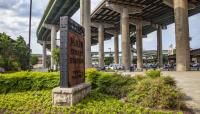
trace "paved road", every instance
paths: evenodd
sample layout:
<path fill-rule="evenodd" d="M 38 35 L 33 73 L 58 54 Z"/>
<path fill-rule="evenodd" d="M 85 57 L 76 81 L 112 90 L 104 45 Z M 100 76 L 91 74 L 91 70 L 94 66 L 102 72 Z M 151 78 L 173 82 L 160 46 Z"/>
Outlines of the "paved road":
<path fill-rule="evenodd" d="M 186 102 L 189 108 L 193 109 L 196 114 L 200 114 L 200 72 L 162 72 L 163 75 L 170 76 L 174 77 L 177 82 L 178 87 L 182 89 L 182 90 L 186 95 Z M 141 75 L 145 73 L 143 72 L 137 72 L 133 73 L 126 73 L 133 76 L 137 74 L 141 74 Z"/>

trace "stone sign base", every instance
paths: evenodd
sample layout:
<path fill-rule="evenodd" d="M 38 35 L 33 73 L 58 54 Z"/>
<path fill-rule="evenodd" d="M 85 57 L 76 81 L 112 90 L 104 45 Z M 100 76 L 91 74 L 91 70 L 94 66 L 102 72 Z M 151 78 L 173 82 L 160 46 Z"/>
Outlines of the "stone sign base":
<path fill-rule="evenodd" d="M 89 94 L 91 90 L 91 85 L 89 84 L 84 83 L 80 84 L 71 88 L 62 88 L 58 87 L 53 89 L 52 91 L 52 95 L 53 105 L 58 106 L 68 106 L 68 107 L 73 105 L 77 103 L 81 100 L 86 96 L 87 96 L 88 92 Z"/>

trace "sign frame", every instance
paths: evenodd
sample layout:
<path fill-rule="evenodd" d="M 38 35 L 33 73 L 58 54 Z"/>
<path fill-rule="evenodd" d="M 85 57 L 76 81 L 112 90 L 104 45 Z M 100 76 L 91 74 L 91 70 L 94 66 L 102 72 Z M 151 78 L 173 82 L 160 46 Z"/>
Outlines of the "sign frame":
<path fill-rule="evenodd" d="M 67 88 L 72 87 L 85 82 L 85 51 L 84 32 L 84 28 L 69 17 L 67 16 L 62 16 L 64 17 L 60 17 L 60 87 L 63 88 Z M 79 78 L 73 80 L 76 80 L 76 82 L 73 82 L 72 77 L 71 71 L 73 70 L 72 67 L 68 66 L 71 64 L 73 66 L 71 61 L 71 63 L 70 64 L 70 59 L 74 58 L 76 59 L 73 61 L 77 61 L 79 62 L 73 62 L 74 66 L 79 66 L 82 72 L 75 72 L 75 75 L 79 77 Z M 75 56 L 75 55 L 72 54 L 70 49 L 74 48 L 71 44 L 72 39 L 77 40 L 75 39 L 79 40 L 75 43 L 79 42 L 77 43 L 81 45 L 77 45 L 82 47 L 74 47 L 78 50 L 76 50 L 79 54 Z M 74 36 L 73 38 L 70 36 Z M 81 77 L 78 76 L 82 75 L 81 76 Z M 73 46 L 75 46 L 74 44 Z M 79 55 L 81 56 L 78 56 Z"/>

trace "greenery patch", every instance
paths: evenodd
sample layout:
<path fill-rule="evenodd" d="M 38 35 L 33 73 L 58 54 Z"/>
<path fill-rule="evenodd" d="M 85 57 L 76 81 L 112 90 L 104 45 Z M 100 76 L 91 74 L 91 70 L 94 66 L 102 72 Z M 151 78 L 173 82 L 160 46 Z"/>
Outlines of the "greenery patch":
<path fill-rule="evenodd" d="M 6 74 L 0 74 L 0 113 L 36 113 L 40 114 L 47 113 L 72 114 L 125 114 L 173 114 L 177 113 L 180 114 L 183 112 L 175 111 L 167 111 L 170 110 L 183 110 L 184 108 L 183 96 L 184 96 L 176 86 L 176 83 L 173 78 L 169 77 L 157 76 L 153 76 L 153 78 L 149 76 L 135 76 L 137 77 L 122 76 L 118 74 L 111 74 L 100 72 L 95 69 L 88 69 L 86 72 L 86 81 L 92 84 L 93 88 L 92 92 L 86 98 L 76 105 L 72 107 L 68 108 L 64 107 L 56 107 L 52 106 L 51 90 L 59 85 L 59 81 L 60 77 L 58 73 L 22 72 Z"/>
<path fill-rule="evenodd" d="M 19 72 L 15 73 L 5 74 L 0 74 L 0 93 L 17 92 L 22 92 L 32 90 L 36 90 L 51 89 L 59 85 L 59 81 L 60 77 L 59 78 L 59 73 L 49 73 L 31 72 Z"/>
<path fill-rule="evenodd" d="M 11 114 L 9 113 L 18 114 L 50 114 L 48 113 L 55 114 L 125 114 L 123 113 L 130 114 L 175 114 L 173 113 L 175 112 L 171 111 L 154 110 L 152 109 L 139 107 L 136 105 L 135 107 L 133 104 L 129 103 L 123 103 L 117 99 L 108 95 L 103 94 L 96 91 L 92 91 L 90 95 L 89 95 L 83 100 L 81 102 L 74 106 L 69 108 L 63 107 L 58 107 L 52 106 L 51 94 L 51 90 L 44 90 L 42 91 L 31 91 L 15 93 L 1 94 L 0 95 L 0 113 Z M 177 114 L 182 114 L 181 112 L 177 112 Z"/>

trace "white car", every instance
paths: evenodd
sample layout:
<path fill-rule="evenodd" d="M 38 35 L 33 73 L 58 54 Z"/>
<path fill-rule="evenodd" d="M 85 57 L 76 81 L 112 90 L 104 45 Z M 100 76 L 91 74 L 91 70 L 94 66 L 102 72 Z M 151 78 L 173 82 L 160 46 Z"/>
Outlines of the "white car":
<path fill-rule="evenodd" d="M 119 64 L 110 64 L 108 67 L 109 69 L 114 70 L 122 70 L 123 68 L 123 66 Z"/>

